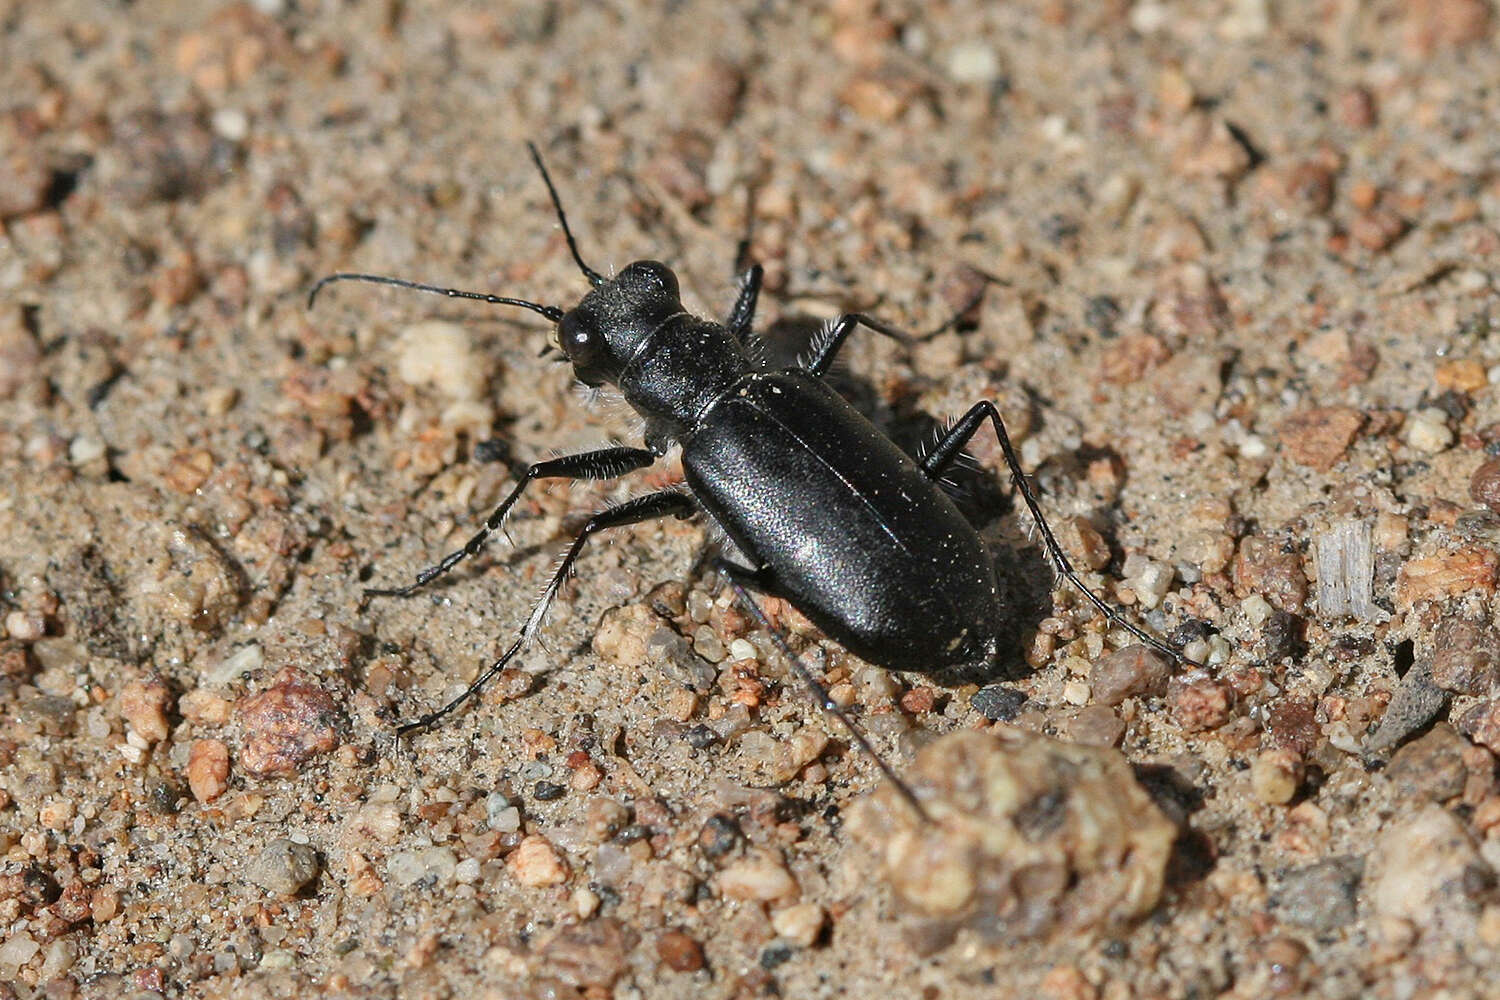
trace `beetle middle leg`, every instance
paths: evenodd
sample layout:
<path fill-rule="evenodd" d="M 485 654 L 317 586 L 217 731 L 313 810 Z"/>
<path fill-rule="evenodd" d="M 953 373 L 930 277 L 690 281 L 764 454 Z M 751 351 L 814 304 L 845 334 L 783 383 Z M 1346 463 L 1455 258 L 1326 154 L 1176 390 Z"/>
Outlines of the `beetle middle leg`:
<path fill-rule="evenodd" d="M 458 708 L 481 691 L 490 680 L 508 665 L 521 648 L 538 630 L 558 591 L 571 572 L 588 538 L 599 531 L 672 516 L 682 520 L 695 514 L 699 508 L 690 495 L 674 490 L 665 490 L 632 499 L 593 514 L 576 536 L 533 608 L 519 634 L 506 651 L 457 697 L 440 708 L 412 722 L 399 725 L 395 731 L 398 737 L 415 730 L 429 727 Z"/>
<path fill-rule="evenodd" d="M 826 328 L 827 332 L 815 348 L 811 357 L 802 367 L 812 375 L 822 378 L 827 372 L 844 342 L 857 326 L 863 326 L 875 332 L 908 345 L 914 339 L 906 332 L 860 313 L 850 313 L 839 316 Z"/>
<path fill-rule="evenodd" d="M 428 583 L 450 571 L 460 561 L 477 553 L 491 534 L 501 526 L 509 512 L 529 484 L 535 480 L 546 478 L 563 478 L 575 480 L 592 480 L 613 479 L 651 464 L 659 457 L 651 450 L 618 446 L 532 463 L 508 496 L 488 517 L 481 528 L 459 549 L 447 555 L 438 563 L 421 570 L 412 584 L 397 588 L 368 588 L 363 592 L 366 599 L 378 596 L 409 596 Z"/>
<path fill-rule="evenodd" d="M 1179 649 L 1147 633 L 1129 621 L 1083 583 L 1057 540 L 1041 510 L 996 407 L 990 400 L 982 400 L 974 405 L 962 418 L 949 429 L 919 464 L 923 472 L 930 478 L 936 479 L 952 464 L 987 419 L 992 424 L 1011 476 L 1039 531 L 1044 547 L 1060 573 L 1112 623 L 1124 629 L 1137 639 L 1173 659 L 1195 667 L 1202 666 L 1184 655 Z"/>

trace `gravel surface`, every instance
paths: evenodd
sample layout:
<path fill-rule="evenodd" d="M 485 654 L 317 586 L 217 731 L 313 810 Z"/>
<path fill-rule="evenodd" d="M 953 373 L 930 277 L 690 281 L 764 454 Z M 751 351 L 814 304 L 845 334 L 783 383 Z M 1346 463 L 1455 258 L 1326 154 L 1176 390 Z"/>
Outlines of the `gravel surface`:
<path fill-rule="evenodd" d="M 1500 344 L 1490 335 L 1500 254 L 1499 14 L 1484 0 L 1355 3 L 836 0 L 832 5 L 310 2 L 100 4 L 0 3 L 0 844 L 0 996 L 621 997 L 1383 997 L 1489 995 L 1500 954 L 1500 686 L 1494 596 L 1500 564 Z M 311 282 L 334 270 L 378 272 L 571 306 L 584 289 L 523 143 L 545 154 L 589 262 L 607 273 L 645 256 L 676 267 L 691 310 L 721 317 L 734 297 L 737 245 L 767 266 L 759 322 L 772 356 L 794 356 L 818 322 L 855 309 L 932 336 L 911 350 L 875 335 L 851 340 L 835 384 L 898 443 L 913 449 L 981 397 L 998 402 L 1060 538 L 1090 585 L 1200 663 L 1158 660 L 1050 576 L 991 439 L 980 435 L 965 501 L 1022 608 L 1014 673 L 955 688 L 861 663 L 774 599 L 766 610 L 930 808 L 922 825 L 796 685 L 771 638 L 694 566 L 710 531 L 679 520 L 618 530 L 592 544 L 533 645 L 467 710 L 398 744 L 394 726 L 443 703 L 509 644 L 585 511 L 680 480 L 672 459 L 623 481 L 535 487 L 484 553 L 417 598 L 360 602 L 361 587 L 399 585 L 465 540 L 533 458 L 640 437 L 633 413 L 579 396 L 534 314 L 345 283 L 306 307 Z"/>

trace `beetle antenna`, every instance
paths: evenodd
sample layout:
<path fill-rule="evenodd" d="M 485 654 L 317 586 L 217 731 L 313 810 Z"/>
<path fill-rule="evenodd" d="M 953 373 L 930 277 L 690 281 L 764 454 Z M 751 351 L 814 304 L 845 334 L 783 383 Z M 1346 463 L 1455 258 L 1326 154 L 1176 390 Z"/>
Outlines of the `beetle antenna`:
<path fill-rule="evenodd" d="M 532 158 L 540 173 L 548 191 L 566 240 L 567 245 L 577 265 L 593 287 L 598 287 L 607 280 L 583 261 L 577 246 L 576 241 L 567 221 L 558 193 L 535 144 L 528 141 L 527 146 Z"/>
<path fill-rule="evenodd" d="M 516 306 L 533 311 L 554 322 L 560 321 L 565 313 L 562 309 L 525 300 L 484 293 L 465 291 L 420 283 L 394 277 L 357 273 L 335 273 L 322 278 L 309 290 L 308 309 L 312 308 L 321 289 L 327 285 L 339 281 L 355 281 L 387 285 L 442 295 L 447 297 L 477 300 L 491 304 Z"/>

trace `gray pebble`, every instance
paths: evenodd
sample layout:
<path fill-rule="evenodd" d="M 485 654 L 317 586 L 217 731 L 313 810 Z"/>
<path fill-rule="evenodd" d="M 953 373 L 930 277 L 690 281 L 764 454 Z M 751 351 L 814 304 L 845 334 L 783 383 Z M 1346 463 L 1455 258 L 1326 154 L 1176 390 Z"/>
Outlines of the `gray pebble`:
<path fill-rule="evenodd" d="M 1412 665 L 1396 689 L 1386 712 L 1377 729 L 1368 742 L 1368 749 L 1375 751 L 1386 750 L 1398 745 L 1433 721 L 1447 706 L 1450 695 L 1434 684 L 1432 677 L 1432 662 L 1424 657 Z"/>
<path fill-rule="evenodd" d="M 321 869 L 318 853 L 313 847 L 282 838 L 271 842 L 250 863 L 246 871 L 247 879 L 271 893 L 284 896 L 293 896 L 316 879 Z"/>
<path fill-rule="evenodd" d="M 1279 890 L 1273 896 L 1272 902 L 1282 920 L 1320 932 L 1330 932 L 1353 923 L 1357 918 L 1357 895 L 1365 866 L 1360 858 L 1334 857 L 1303 868 L 1283 872 Z"/>

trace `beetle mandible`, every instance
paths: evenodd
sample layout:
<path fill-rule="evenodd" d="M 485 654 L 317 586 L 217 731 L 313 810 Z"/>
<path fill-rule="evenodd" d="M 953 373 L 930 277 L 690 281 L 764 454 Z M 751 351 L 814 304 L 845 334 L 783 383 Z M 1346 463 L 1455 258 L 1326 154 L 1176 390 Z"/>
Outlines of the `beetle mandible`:
<path fill-rule="evenodd" d="M 527 146 L 550 195 L 570 253 L 592 288 L 569 310 L 516 298 L 450 289 L 380 275 L 337 273 L 324 277 L 310 290 L 309 307 L 323 287 L 336 281 L 363 281 L 524 308 L 555 322 L 556 344 L 586 386 L 614 385 L 645 422 L 644 448 L 616 446 L 535 462 L 469 541 L 402 588 L 366 590 L 366 596 L 408 596 L 480 549 L 533 481 L 541 479 L 612 479 L 650 465 L 679 445 L 686 488 L 657 491 L 597 512 L 583 525 L 513 643 L 457 699 L 398 729 L 398 734 L 429 726 L 465 702 L 506 666 L 536 630 L 587 541 L 596 532 L 668 516 L 687 518 L 702 510 L 721 527 L 746 562 L 715 561 L 744 606 L 766 628 L 825 710 L 838 718 L 920 813 L 914 797 L 790 649 L 748 592 L 781 596 L 854 654 L 882 667 L 926 674 L 968 673 L 994 666 L 1012 626 L 1013 608 L 977 532 L 938 483 L 972 437 L 988 422 L 998 439 L 1010 473 L 1056 569 L 1110 619 L 1147 644 L 1181 661 L 1182 653 L 1131 624 L 1082 584 L 1042 514 L 997 409 L 988 399 L 976 403 L 918 460 L 904 452 L 822 380 L 848 337 L 860 326 L 904 341 L 904 333 L 860 313 L 844 314 L 826 325 L 803 364 L 771 370 L 758 361 L 750 343 L 763 270 L 757 263 L 745 271 L 737 299 L 723 324 L 694 316 L 683 309 L 676 275 L 660 261 L 636 260 L 610 279 L 584 263 L 557 192 L 535 145 Z"/>

